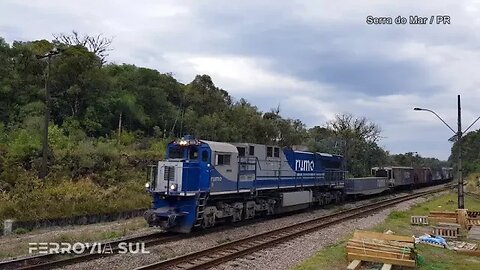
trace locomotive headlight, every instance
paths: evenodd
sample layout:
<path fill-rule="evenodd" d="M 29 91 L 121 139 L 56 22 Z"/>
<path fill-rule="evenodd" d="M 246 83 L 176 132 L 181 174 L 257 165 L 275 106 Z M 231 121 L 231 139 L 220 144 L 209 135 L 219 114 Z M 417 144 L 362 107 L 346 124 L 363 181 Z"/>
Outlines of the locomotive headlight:
<path fill-rule="evenodd" d="M 171 184 L 170 186 L 170 190 L 175 191 L 177 190 L 177 184 Z"/>
<path fill-rule="evenodd" d="M 181 140 L 179 143 L 179 145 L 184 146 L 186 146 L 188 143 L 189 142 L 185 140 Z"/>
<path fill-rule="evenodd" d="M 148 181 L 145 185 L 146 190 L 147 189 L 150 188 L 150 184 Z"/>

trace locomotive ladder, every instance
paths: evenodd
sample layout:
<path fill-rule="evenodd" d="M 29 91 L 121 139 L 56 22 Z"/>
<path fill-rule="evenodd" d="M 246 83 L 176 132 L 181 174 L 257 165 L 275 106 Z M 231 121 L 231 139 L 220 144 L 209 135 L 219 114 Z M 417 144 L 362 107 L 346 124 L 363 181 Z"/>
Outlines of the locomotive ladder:
<path fill-rule="evenodd" d="M 197 227 L 201 226 L 204 218 L 204 212 L 206 204 L 207 198 L 207 193 L 203 192 L 201 192 L 197 194 L 197 202 L 196 221 L 193 227 Z"/>

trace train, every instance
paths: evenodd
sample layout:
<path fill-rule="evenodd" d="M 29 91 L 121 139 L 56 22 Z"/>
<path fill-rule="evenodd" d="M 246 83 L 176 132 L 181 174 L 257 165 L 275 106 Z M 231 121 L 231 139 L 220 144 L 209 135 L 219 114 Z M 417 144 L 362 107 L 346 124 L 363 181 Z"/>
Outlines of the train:
<path fill-rule="evenodd" d="M 144 216 L 149 225 L 173 232 L 188 233 L 197 228 L 207 228 L 223 222 L 236 222 L 262 216 L 271 215 L 344 201 L 347 196 L 374 194 L 405 186 L 420 186 L 449 181 L 453 176 L 449 168 L 444 168 L 437 176 L 437 171 L 422 169 L 423 174 L 417 174 L 415 169 L 408 167 L 380 167 L 372 168 L 372 176 L 365 178 L 347 178 L 346 173 L 342 168 L 343 156 L 325 153 L 293 150 L 292 148 L 250 143 L 230 143 L 201 140 L 188 136 L 170 142 L 167 146 L 166 158 L 148 167 L 148 181 L 145 186 L 152 198 L 152 207 L 145 212 Z"/>

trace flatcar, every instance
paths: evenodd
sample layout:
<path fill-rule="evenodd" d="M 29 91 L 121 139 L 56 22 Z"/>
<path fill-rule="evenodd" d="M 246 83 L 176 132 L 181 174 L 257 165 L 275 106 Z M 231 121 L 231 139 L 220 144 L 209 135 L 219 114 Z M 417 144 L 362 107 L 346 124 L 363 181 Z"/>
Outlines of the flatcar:
<path fill-rule="evenodd" d="M 382 193 L 386 191 L 390 190 L 388 179 L 387 177 L 378 177 L 372 176 L 374 177 L 353 178 L 349 178 L 345 180 L 345 191 L 346 195 L 354 196 L 359 195 L 369 195 Z"/>
<path fill-rule="evenodd" d="M 234 222 L 260 215 L 268 215 L 341 201 L 344 196 L 344 186 L 345 172 L 341 170 L 342 157 L 337 155 L 299 151 L 275 146 L 245 143 L 227 143 L 193 139 L 188 137 L 168 143 L 166 159 L 149 168 L 149 181 L 146 186 L 153 199 L 152 208 L 145 213 L 145 218 L 150 226 L 159 226 L 166 230 L 186 233 L 197 227 L 210 227 L 219 222 L 226 221 Z"/>

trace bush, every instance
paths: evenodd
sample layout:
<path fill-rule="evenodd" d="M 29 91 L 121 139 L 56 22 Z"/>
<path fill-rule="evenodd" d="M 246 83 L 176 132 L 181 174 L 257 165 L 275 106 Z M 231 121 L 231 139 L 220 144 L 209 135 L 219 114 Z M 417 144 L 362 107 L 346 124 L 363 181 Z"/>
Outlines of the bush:
<path fill-rule="evenodd" d="M 134 138 L 142 134 L 127 132 L 120 145 L 116 139 L 102 138 L 95 139 L 82 136 L 76 136 L 78 122 L 71 120 L 67 129 L 52 124 L 49 129 L 49 144 L 53 154 L 49 162 L 49 174 L 46 179 L 41 181 L 37 178 L 38 170 L 41 160 L 41 136 L 38 131 L 32 131 L 28 129 L 14 128 L 11 132 L 6 131 L 3 125 L 0 126 L 0 221 L 9 218 L 20 220 L 32 220 L 65 217 L 89 214 L 108 213 L 148 207 L 150 203 L 150 196 L 144 191 L 145 165 L 145 156 L 153 156 L 160 158 L 165 150 L 165 144 L 163 140 L 144 139 L 140 141 Z"/>
<path fill-rule="evenodd" d="M 143 183 L 130 181 L 130 182 L 107 188 L 103 188 L 87 178 L 79 181 L 64 180 L 56 184 L 46 184 L 37 180 L 30 184 L 18 186 L 14 192 L 7 195 L 4 193 L 0 199 L 0 219 L 13 218 L 17 220 L 30 220 L 54 218 L 66 217 L 90 214 L 110 213 L 148 207 L 150 202 L 149 195 L 143 191 Z"/>
<path fill-rule="evenodd" d="M 41 139 L 39 134 L 37 133 L 30 132 L 24 129 L 17 130 L 19 131 L 12 132 L 10 141 L 8 154 L 10 158 L 14 159 L 15 161 L 26 162 L 30 162 L 33 157 L 39 156 L 41 148 Z"/>
<path fill-rule="evenodd" d="M 135 134 L 134 132 L 124 131 L 120 134 L 119 138 L 119 142 L 124 145 L 128 145 L 132 144 L 135 140 Z"/>
<path fill-rule="evenodd" d="M 19 235 L 29 233 L 27 232 L 31 231 L 25 228 L 15 228 L 17 229 L 13 230 L 13 233 Z"/>

